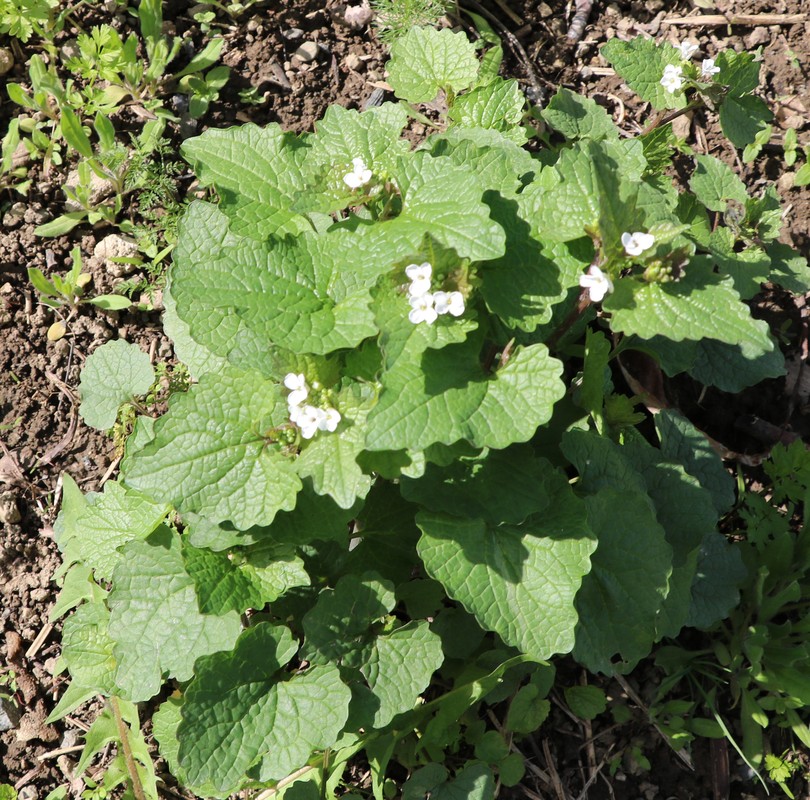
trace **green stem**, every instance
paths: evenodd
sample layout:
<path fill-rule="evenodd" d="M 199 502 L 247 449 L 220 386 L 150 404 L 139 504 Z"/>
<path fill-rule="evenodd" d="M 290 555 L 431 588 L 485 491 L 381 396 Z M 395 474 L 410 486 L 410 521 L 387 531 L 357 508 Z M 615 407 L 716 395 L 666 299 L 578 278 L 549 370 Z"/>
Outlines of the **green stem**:
<path fill-rule="evenodd" d="M 653 119 L 642 131 L 640 135 L 643 136 L 649 133 L 653 130 L 664 125 L 685 114 L 696 109 L 703 107 L 705 103 L 702 97 L 698 97 L 697 99 L 692 101 L 685 107 L 664 115 L 657 114 Z"/>

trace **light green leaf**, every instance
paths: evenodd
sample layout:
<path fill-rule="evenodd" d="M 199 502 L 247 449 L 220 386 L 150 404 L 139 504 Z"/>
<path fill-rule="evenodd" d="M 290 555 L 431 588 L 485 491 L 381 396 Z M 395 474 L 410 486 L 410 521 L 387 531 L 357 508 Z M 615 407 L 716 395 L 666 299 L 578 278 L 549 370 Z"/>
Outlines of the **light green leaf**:
<path fill-rule="evenodd" d="M 113 654 L 114 641 L 108 632 L 110 615 L 103 602 L 83 603 L 72 615 L 65 620 L 62 635 L 62 656 L 69 669 L 72 680 L 78 685 L 105 694 L 115 694 L 115 682 L 116 660 Z"/>
<path fill-rule="evenodd" d="M 550 418 L 553 405 L 564 394 L 564 386 L 559 379 L 560 363 L 551 357 L 543 344 L 532 345 L 515 352 L 506 365 L 490 376 L 483 371 L 478 358 L 480 343 L 470 337 L 465 344 L 426 351 L 421 358 L 411 359 L 405 353 L 384 377 L 381 398 L 368 417 L 367 448 L 371 450 L 423 449 L 437 441 L 448 445 L 464 438 L 476 447 L 503 448 L 514 442 L 526 441 Z"/>
<path fill-rule="evenodd" d="M 261 239 L 271 235 L 297 234 L 312 228 L 302 213 L 309 209 L 292 210 L 296 200 L 300 199 L 309 179 L 304 163 L 308 146 L 291 134 L 284 132 L 276 123 L 261 128 L 252 124 L 226 129 L 210 129 L 200 136 L 185 140 L 181 153 L 191 164 L 202 186 L 215 186 L 221 199 L 221 208 L 233 221 L 233 231 Z"/>
<path fill-rule="evenodd" d="M 181 320 L 177 312 L 176 304 L 169 285 L 163 291 L 164 312 L 162 320 L 165 334 L 171 339 L 176 357 L 187 366 L 191 375 L 198 379 L 207 372 L 219 371 L 228 363 L 226 358 L 217 355 L 210 350 L 196 342 L 191 336 L 188 324 Z"/>
<path fill-rule="evenodd" d="M 147 700 L 159 691 L 163 678 L 168 675 L 182 682 L 192 677 L 195 660 L 200 656 L 231 647 L 238 637 L 241 626 L 238 615 L 234 612 L 218 617 L 199 614 L 193 580 L 184 567 L 179 536 L 163 525 L 145 541 L 129 543 L 124 550 L 124 556 L 115 569 L 112 590 L 108 599 L 110 610 L 109 634 L 115 642 L 113 652 L 118 663 L 116 683 L 129 698 L 137 702 Z"/>
<path fill-rule="evenodd" d="M 418 245 L 427 233 L 445 246 L 454 249 L 459 256 L 475 261 L 496 258 L 504 253 L 505 236 L 500 226 L 490 218 L 489 208 L 482 199 L 486 186 L 479 175 L 469 166 L 456 166 L 450 158 L 434 157 L 421 150 L 402 163 L 399 174 L 400 188 L 403 194 L 403 207 L 399 216 L 380 225 L 377 230 L 371 229 L 371 238 L 385 237 L 386 248 L 390 252 L 394 243 L 404 239 Z M 386 253 L 386 259 L 389 264 L 397 258 L 394 252 Z"/>
<path fill-rule="evenodd" d="M 720 124 L 723 132 L 730 142 L 737 148 L 744 148 L 754 142 L 758 134 L 766 130 L 769 122 L 773 119 L 773 114 L 763 100 L 755 96 L 748 95 L 741 97 L 730 96 L 724 99 L 720 107 L 719 114 Z"/>
<path fill-rule="evenodd" d="M 741 302 L 730 278 L 723 278 L 713 273 L 705 258 L 693 258 L 680 281 L 667 283 L 640 283 L 625 279 L 615 282 L 615 291 L 604 300 L 604 309 L 612 313 L 611 328 L 629 334 L 635 333 L 646 340 L 660 334 L 673 341 L 711 339 L 740 346 L 745 357 L 752 358 L 774 350 L 767 322 L 753 319 L 747 306 Z"/>
<path fill-rule="evenodd" d="M 672 551 L 665 538 L 665 532 L 656 520 L 652 505 L 645 495 L 631 490 L 618 491 L 607 487 L 587 499 L 588 523 L 597 535 L 598 546 L 591 559 L 593 568 L 584 579 L 575 601 L 579 619 L 573 656 L 591 671 L 609 674 L 615 670 L 625 671 L 649 653 L 656 634 L 656 615 L 667 593 L 672 561 Z"/>
<path fill-rule="evenodd" d="M 342 417 L 336 432 L 322 434 L 309 441 L 302 450 L 296 461 L 296 469 L 302 478 L 310 478 L 316 493 L 330 495 L 341 508 L 351 508 L 359 498 L 365 497 L 371 486 L 372 477 L 364 473 L 356 460 L 365 447 L 366 429 L 365 420 L 375 399 L 374 393 L 369 389 L 362 390 L 356 386 L 337 395 L 335 404 Z"/>
<path fill-rule="evenodd" d="M 690 188 L 701 202 L 710 210 L 725 212 L 729 200 L 743 204 L 748 200 L 748 195 L 744 184 L 729 166 L 715 157 L 706 155 L 697 155 L 696 160 L 696 168 L 690 180 Z"/>
<path fill-rule="evenodd" d="M 314 667 L 304 673 L 289 677 L 280 670 L 296 653 L 297 646 L 287 628 L 262 623 L 245 631 L 239 638 L 233 651 L 204 658 L 197 664 L 197 675 L 186 691 L 178 735 L 180 742 L 179 761 L 192 784 L 210 783 L 220 791 L 233 791 L 246 771 L 264 757 L 262 779 L 280 780 L 304 764 L 312 752 L 333 745 L 348 715 L 350 691 L 341 681 L 337 668 L 331 665 Z"/>
<path fill-rule="evenodd" d="M 115 481 L 110 481 L 105 484 L 103 493 L 88 495 L 86 507 L 75 522 L 74 551 L 80 560 L 91 567 L 100 581 L 111 580 L 114 567 L 121 561 L 120 548 L 128 542 L 147 538 L 156 528 L 170 510 L 170 505 L 157 503 L 137 492 L 127 490 Z"/>
<path fill-rule="evenodd" d="M 184 218 L 179 243 L 174 253 L 172 290 L 180 319 L 188 324 L 193 340 L 232 362 L 265 368 L 271 343 L 299 353 L 325 353 L 358 345 L 364 339 L 377 333 L 370 307 L 372 286 L 397 258 L 405 257 L 414 247 L 406 242 L 380 244 L 342 229 L 324 237 L 309 233 L 294 239 L 259 242 L 229 232 L 227 218 L 210 204 L 194 202 Z"/>
<path fill-rule="evenodd" d="M 474 44 L 461 32 L 456 33 L 448 29 L 437 30 L 431 27 L 413 27 L 405 35 L 394 42 L 391 47 L 391 57 L 387 67 L 389 73 L 388 80 L 398 97 L 412 103 L 424 103 L 433 100 L 440 90 L 459 92 L 470 87 L 476 82 L 479 66 Z"/>
<path fill-rule="evenodd" d="M 459 125 L 498 130 L 511 140 L 521 145 L 526 142 L 526 132 L 519 126 L 523 118 L 525 99 L 516 80 L 504 80 L 498 76 L 492 82 L 475 88 L 470 92 L 457 98 L 449 112 L 450 119 Z"/>
<path fill-rule="evenodd" d="M 766 250 L 772 261 L 772 269 L 769 280 L 794 293 L 803 294 L 810 291 L 810 266 L 807 259 L 794 249 L 780 242 L 775 242 L 766 246 Z"/>
<path fill-rule="evenodd" d="M 618 140 L 618 130 L 604 108 L 590 98 L 580 95 L 565 88 L 560 88 L 541 113 L 542 118 L 553 128 L 558 131 L 568 140 L 589 139 L 607 139 Z"/>
<path fill-rule="evenodd" d="M 508 644 L 535 659 L 544 660 L 553 654 L 569 652 L 574 642 L 574 630 L 577 620 L 572 601 L 590 567 L 590 555 L 597 547 L 586 522 L 584 506 L 573 495 L 562 475 L 557 475 L 548 508 L 529 518 L 521 526 L 491 525 L 482 520 L 461 519 L 430 512 L 419 512 L 416 521 L 423 533 L 417 548 L 428 573 L 443 584 L 449 595 L 463 604 L 485 629 L 495 631 Z"/>
<path fill-rule="evenodd" d="M 376 637 L 364 657 L 360 669 L 379 705 L 368 725 L 376 729 L 384 727 L 398 714 L 412 709 L 421 693 L 429 686 L 432 675 L 442 665 L 444 658 L 440 637 L 431 631 L 427 621 L 411 622 L 390 633 Z"/>
<path fill-rule="evenodd" d="M 136 345 L 120 339 L 103 344 L 89 356 L 82 371 L 79 389 L 82 398 L 79 413 L 89 426 L 103 431 L 114 426 L 120 405 L 131 400 L 136 396 L 145 394 L 156 378 L 148 356 Z"/>
<path fill-rule="evenodd" d="M 85 601 L 97 603 L 103 602 L 108 593 L 93 580 L 92 570 L 88 566 L 81 564 L 74 564 L 65 574 L 58 597 L 50 609 L 48 615 L 48 621 L 53 622 L 60 618 L 68 612 Z M 55 583 L 58 576 L 54 576 Z"/>
<path fill-rule="evenodd" d="M 244 372 L 230 368 L 219 374 L 209 373 L 186 393 L 174 396 L 168 413 L 156 422 L 154 440 L 131 457 L 126 456 L 122 469 L 126 485 L 141 491 L 161 502 L 170 502 L 182 513 L 191 512 L 208 515 L 213 522 L 229 520 L 242 531 L 254 525 L 269 525 L 278 511 L 292 509 L 301 486 L 293 460 L 282 453 L 279 445 L 268 442 L 273 426 L 287 424 L 288 410 L 277 384 L 268 381 L 256 372 Z"/>
<path fill-rule="evenodd" d="M 600 50 L 601 54 L 627 82 L 630 88 L 644 100 L 651 103 L 655 109 L 680 109 L 686 107 L 687 99 L 683 92 L 675 93 L 667 92 L 660 82 L 666 66 L 670 64 L 681 65 L 680 53 L 670 44 L 657 45 L 652 38 L 639 36 L 627 41 L 616 38 L 610 39 Z"/>

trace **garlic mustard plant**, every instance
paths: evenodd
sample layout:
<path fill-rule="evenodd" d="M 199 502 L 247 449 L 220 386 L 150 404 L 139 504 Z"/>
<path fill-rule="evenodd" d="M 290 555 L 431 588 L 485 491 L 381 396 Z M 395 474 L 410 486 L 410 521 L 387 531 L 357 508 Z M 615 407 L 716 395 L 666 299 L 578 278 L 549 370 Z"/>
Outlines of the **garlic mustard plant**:
<path fill-rule="evenodd" d="M 368 760 L 374 796 L 470 795 L 494 797 L 496 784 L 513 785 L 522 765 L 507 740 L 538 728 L 538 703 L 552 682 L 548 662 L 563 653 L 594 674 L 628 673 L 664 639 L 675 641 L 686 626 L 706 631 L 732 613 L 747 571 L 725 516 L 735 505 L 735 483 L 701 432 L 671 408 L 636 428 L 647 415 L 619 386 L 614 344 L 643 352 L 655 370 L 729 393 L 785 373 L 784 356 L 766 321 L 754 318 L 747 303 L 765 281 L 802 294 L 810 290 L 810 268 L 780 240 L 781 210 L 774 187 L 752 194 L 731 165 L 709 155 L 693 155 L 687 181 L 670 166 L 679 143 L 664 120 L 704 99 L 735 147 L 744 148 L 764 115 L 753 92 L 760 66 L 751 53 L 721 52 L 712 84 L 700 85 L 697 64 L 669 65 L 679 55 L 669 42 L 610 40 L 601 51 L 628 85 L 656 110 L 642 135 L 619 129 L 600 104 L 564 89 L 529 116 L 518 83 L 498 77 L 494 47 L 484 58 L 464 33 L 422 26 L 393 42 L 387 79 L 399 100 L 362 111 L 332 106 L 312 132 L 294 136 L 277 125 L 210 129 L 181 147 L 207 195 L 188 204 L 173 253 L 164 322 L 194 381 L 159 418 L 138 417 L 116 480 L 88 497 L 65 475 L 63 508 L 53 528 L 65 562 L 63 659 L 73 679 L 53 718 L 98 694 L 139 703 L 165 697 L 152 721 L 161 753 L 188 793 L 209 797 L 269 789 L 332 798 L 350 757 Z M 122 378 L 143 360 L 130 346 L 90 357 L 82 377 L 80 413 L 104 427 L 135 384 Z M 404 134 L 410 117 L 441 95 L 436 130 L 415 148 Z M 476 753 L 474 762 L 461 766 L 459 752 Z M 536 134 L 537 116 L 554 135 Z"/>

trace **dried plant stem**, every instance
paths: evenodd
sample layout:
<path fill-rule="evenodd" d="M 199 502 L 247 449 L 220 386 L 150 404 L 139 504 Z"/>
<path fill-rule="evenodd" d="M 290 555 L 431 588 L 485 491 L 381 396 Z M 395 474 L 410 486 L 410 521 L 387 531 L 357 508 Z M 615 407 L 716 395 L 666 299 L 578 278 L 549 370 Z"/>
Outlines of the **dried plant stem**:
<path fill-rule="evenodd" d="M 567 34 L 567 38 L 571 44 L 579 42 L 582 38 L 592 10 L 594 0 L 575 0 L 575 12 Z"/>
<path fill-rule="evenodd" d="M 137 800 L 147 800 L 145 795 L 140 779 L 130 745 L 128 737 L 129 731 L 122 717 L 117 697 L 113 696 L 109 698 L 114 715 L 124 758 L 132 785 L 133 792 Z"/>
<path fill-rule="evenodd" d="M 793 14 L 775 14 L 763 13 L 763 14 L 703 15 L 697 15 L 682 17 L 664 18 L 662 25 L 688 26 L 711 26 L 734 25 L 756 26 L 769 25 L 786 25 L 802 23 L 808 20 L 809 15 L 805 13 Z"/>

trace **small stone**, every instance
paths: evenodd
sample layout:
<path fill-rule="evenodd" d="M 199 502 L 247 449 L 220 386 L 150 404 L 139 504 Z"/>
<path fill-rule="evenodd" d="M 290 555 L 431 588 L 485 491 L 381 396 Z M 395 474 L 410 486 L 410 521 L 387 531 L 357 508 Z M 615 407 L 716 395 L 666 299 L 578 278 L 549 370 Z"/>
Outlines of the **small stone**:
<path fill-rule="evenodd" d="M 0 49 L 0 76 L 7 74 L 13 67 L 15 62 L 13 54 L 10 49 L 4 47 Z"/>
<path fill-rule="evenodd" d="M 303 30 L 299 28 L 290 28 L 283 31 L 281 35 L 286 39 L 290 41 L 294 41 L 302 38 L 304 34 Z"/>
<path fill-rule="evenodd" d="M 3 217 L 3 225 L 8 228 L 12 228 L 21 222 L 24 218 L 26 208 L 26 204 L 23 202 L 18 202 L 13 204 Z"/>
<path fill-rule="evenodd" d="M 541 2 L 538 7 L 538 11 L 541 18 L 545 19 L 553 15 L 553 10 L 546 2 Z"/>
<path fill-rule="evenodd" d="M 17 727 L 19 723 L 20 715 L 19 711 L 14 703 L 0 695 L 0 732 L 7 731 Z"/>
<path fill-rule="evenodd" d="M 95 206 L 102 200 L 114 193 L 115 188 L 111 181 L 102 178 L 93 172 L 90 177 L 89 196 L 89 202 L 91 206 Z M 75 191 L 79 185 L 80 181 L 78 169 L 70 170 L 65 186 L 70 189 Z M 66 211 L 78 211 L 83 209 L 78 203 L 68 200 L 65 204 Z"/>
<path fill-rule="evenodd" d="M 319 47 L 317 43 L 312 41 L 306 41 L 297 48 L 294 54 L 302 63 L 310 62 L 316 59 L 319 51 Z"/>
<path fill-rule="evenodd" d="M 766 43 L 770 41 L 771 35 L 767 28 L 763 27 L 756 27 L 745 39 L 746 49 L 754 49 L 758 46 Z"/>
<path fill-rule="evenodd" d="M 60 47 L 59 52 L 60 58 L 63 64 L 71 59 L 78 58 L 80 55 L 80 50 L 76 39 L 69 39 Z"/>
<path fill-rule="evenodd" d="M 38 603 L 47 600 L 50 595 L 49 590 L 44 588 L 36 588 L 31 590 L 30 597 L 33 601 Z"/>
<path fill-rule="evenodd" d="M 353 53 L 349 53 L 346 57 L 344 61 L 346 68 L 352 71 L 358 71 L 359 68 L 364 65 L 364 63 L 359 56 Z"/>
<path fill-rule="evenodd" d="M 20 522 L 21 516 L 17 504 L 15 495 L 10 492 L 4 492 L 0 494 L 0 523 L 5 524 L 14 524 Z"/>
<path fill-rule="evenodd" d="M 116 259 L 132 259 L 138 254 L 138 244 L 134 239 L 118 234 L 110 234 L 95 245 L 93 252 L 94 257 L 104 260 L 106 269 L 114 278 L 120 278 L 130 274 L 136 270 L 138 265 L 134 263 L 119 263 Z"/>
<path fill-rule="evenodd" d="M 345 24 L 349 26 L 352 30 L 359 31 L 368 25 L 374 17 L 374 11 L 365 3 L 361 4 L 363 5 L 347 7 L 344 13 L 344 18 Z"/>

